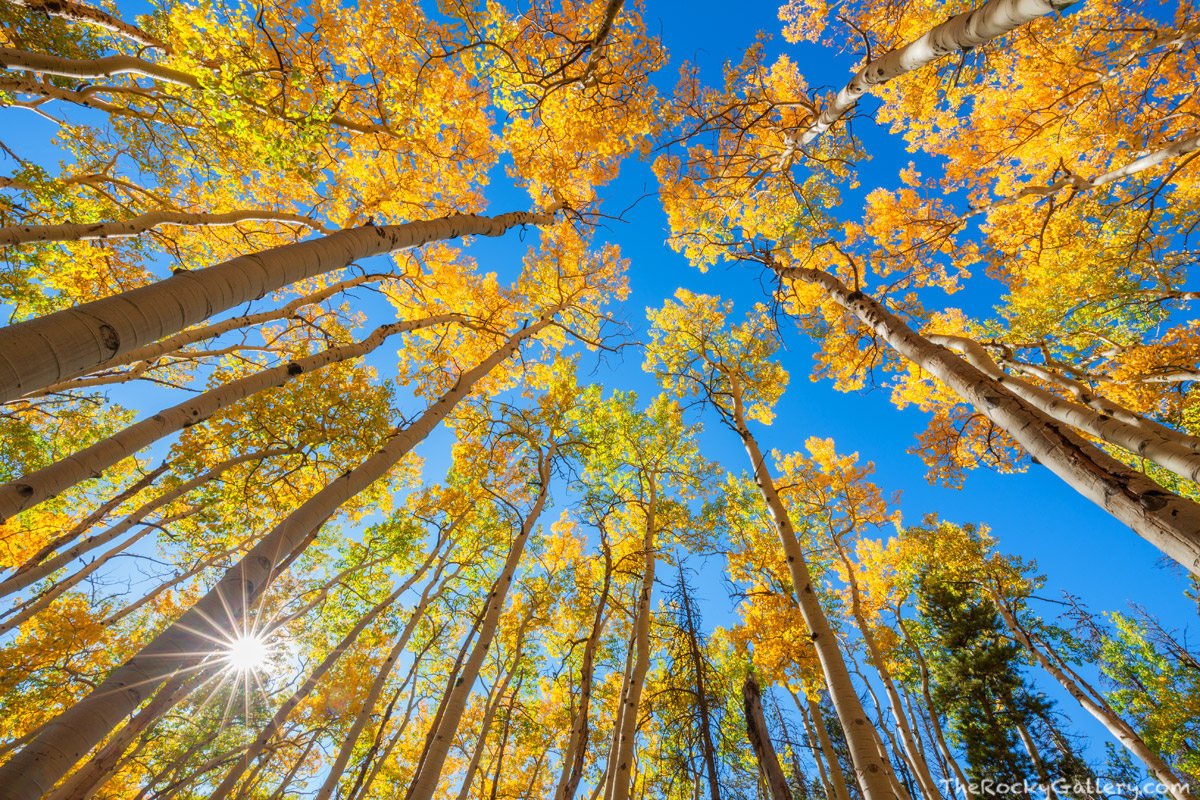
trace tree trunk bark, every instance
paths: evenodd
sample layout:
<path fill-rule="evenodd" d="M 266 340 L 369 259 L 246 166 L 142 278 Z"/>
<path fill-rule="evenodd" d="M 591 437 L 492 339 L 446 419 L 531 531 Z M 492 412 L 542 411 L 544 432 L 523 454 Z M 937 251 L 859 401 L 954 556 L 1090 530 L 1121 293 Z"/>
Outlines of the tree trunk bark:
<path fill-rule="evenodd" d="M 977 8 L 952 17 L 926 32 L 921 37 L 866 64 L 845 87 L 840 90 L 833 100 L 799 136 L 790 135 L 785 160 L 795 148 L 807 146 L 852 109 L 861 97 L 873 88 L 904 74 L 917 70 L 945 56 L 974 49 L 1033 20 L 1067 7 L 1076 0 L 989 0 Z"/>
<path fill-rule="evenodd" d="M 760 769 L 765 777 L 771 800 L 792 800 L 791 793 L 770 738 L 761 704 L 761 692 L 756 679 L 752 672 L 747 675 L 742 687 L 744 716 L 746 721 L 748 739 L 755 754 Z"/>
<path fill-rule="evenodd" d="M 992 587 L 991 597 L 1013 637 L 1030 653 L 1042 668 L 1058 681 L 1061 686 L 1123 746 L 1143 763 L 1152 777 L 1167 787 L 1167 792 L 1176 800 L 1196 800 L 1193 795 L 1165 761 L 1149 748 L 1129 723 L 1109 707 L 1100 696 L 1088 687 L 1082 686 L 1070 677 L 1039 648 L 1035 645 L 1008 606 Z"/>
<path fill-rule="evenodd" d="M 358 260 L 424 244 L 468 235 L 499 236 L 516 225 L 553 223 L 553 210 L 543 214 L 512 212 L 491 218 L 459 213 L 438 219 L 387 226 L 368 225 L 235 258 L 205 269 L 181 272 L 156 283 L 0 329 L 0 403 L 89 372 L 130 351 L 176 333 L 221 312 L 259 298 L 294 283 L 343 268 Z"/>
<path fill-rule="evenodd" d="M 734 391 L 733 427 L 740 437 L 750 460 L 756 483 L 775 523 L 803 619 L 818 657 L 829 693 L 845 735 L 864 800 L 894 800 L 891 782 L 892 766 L 880 756 L 876 747 L 872 724 L 865 713 L 853 684 L 837 639 L 830 626 L 815 592 L 805 557 L 785 507 L 755 439 L 746 426 L 740 391 Z"/>
<path fill-rule="evenodd" d="M 77 762 L 139 705 L 143 697 L 179 671 L 199 662 L 219 648 L 218 642 L 232 631 L 248 606 L 266 586 L 278 566 L 313 539 L 318 530 L 339 506 L 384 476 L 440 423 L 470 392 L 475 384 L 517 351 L 523 341 L 538 334 L 550 324 L 551 316 L 545 316 L 511 334 L 506 342 L 481 363 L 461 375 L 454 385 L 419 417 L 361 465 L 331 482 L 297 509 L 266 536 L 203 597 L 133 657 L 109 674 L 93 691 L 48 723 L 43 732 L 0 768 L 0 800 L 38 800 Z"/>
<path fill-rule="evenodd" d="M 360 736 L 369 721 L 384 690 L 393 668 L 407 646 L 408 642 L 425 612 L 431 599 L 429 593 L 432 582 L 426 589 L 403 630 L 377 672 L 375 679 L 339 749 L 337 755 L 331 764 L 325 781 L 316 794 L 316 800 L 328 800 L 336 790 Z"/>
<path fill-rule="evenodd" d="M 390 337 L 399 333 L 429 326 L 462 321 L 466 318 L 458 314 L 442 314 L 418 320 L 398 322 L 381 326 L 361 341 L 332 348 L 227 382 L 127 427 L 111 436 L 43 468 L 0 486 L 0 521 L 11 517 L 90 478 L 99 476 L 107 469 L 166 436 L 204 421 L 220 410 L 265 390 L 282 386 L 300 375 L 312 372 L 326 366 L 366 355 L 379 347 Z"/>
<path fill-rule="evenodd" d="M 347 290 L 363 284 L 382 280 L 388 276 L 378 274 L 365 274 L 334 283 L 323 289 L 295 299 L 277 308 L 257 313 L 232 318 L 198 328 L 190 329 L 137 349 L 109 361 L 107 366 L 111 368 L 144 362 L 150 364 L 162 357 L 176 352 L 189 345 L 215 338 L 232 331 L 273 321 L 293 318 L 301 308 L 318 304 Z M 100 384 L 89 383 L 94 379 L 81 379 L 47 387 L 43 393 L 63 391 Z"/>
<path fill-rule="evenodd" d="M 156 48 L 169 54 L 170 48 L 161 41 L 135 26 L 97 8 L 70 0 L 7 0 L 14 5 L 25 8 L 34 13 L 40 13 L 74 22 L 79 22 L 91 25 L 127 39 L 143 46 Z"/>
<path fill-rule="evenodd" d="M 789 692 L 801 714 L 805 727 L 806 733 L 826 800 L 846 800 L 842 797 L 846 792 L 844 778 L 840 784 L 840 791 L 835 790 L 827 773 L 825 764 L 827 751 L 822 743 L 824 740 L 819 737 L 810 718 L 810 712 L 800 702 L 796 692 Z"/>
<path fill-rule="evenodd" d="M 646 528 L 643 547 L 644 570 L 635 624 L 636 658 L 622 702 L 619 737 L 616 743 L 615 757 L 609 765 L 613 772 L 610 793 L 605 800 L 628 800 L 632 785 L 632 771 L 640 703 L 646 675 L 650 665 L 649 642 L 651 603 L 656 562 L 656 523 L 657 488 L 652 480 L 648 488 L 648 502 L 646 508 Z"/>
<path fill-rule="evenodd" d="M 693 663 L 693 670 L 696 677 L 696 699 L 700 717 L 701 741 L 708 781 L 710 800 L 721 800 L 719 790 L 715 748 L 712 740 L 710 715 L 708 706 L 707 687 L 704 677 L 705 663 L 699 648 L 698 635 L 681 563 L 679 563 L 679 576 L 689 644 L 689 654 Z"/>
<path fill-rule="evenodd" d="M 916 737 L 909 723 L 896 687 L 869 623 L 862 611 L 860 590 L 852 564 L 837 534 L 831 536 L 832 543 L 846 570 L 848 587 L 851 595 L 851 610 L 867 648 L 869 657 L 881 680 L 889 701 L 900 739 L 902 752 L 916 777 L 919 790 L 926 800 L 939 800 L 941 795 L 931 775 L 927 764 L 916 743 Z M 882 709 L 879 716 L 883 725 Z"/>
<path fill-rule="evenodd" d="M 126 74 L 149 78 L 165 83 L 177 85 L 199 90 L 202 86 L 197 78 L 189 74 L 141 59 L 125 55 L 115 55 L 83 60 L 79 60 L 9 48 L 0 48 L 0 69 L 37 72 L 42 74 L 87 80 L 110 77 Z"/>
<path fill-rule="evenodd" d="M 475 645 L 460 675 L 451 689 L 443 714 L 437 725 L 437 732 L 428 745 L 426 753 L 405 800 L 430 800 L 437 788 L 450 747 L 457 733 L 463 713 L 493 638 L 525 546 L 548 497 L 554 451 L 553 445 L 546 454 L 539 454 L 539 477 L 541 481 L 536 499 L 522 522 L 521 528 L 509 552 L 502 570 L 493 585 L 486 603 L 486 609 Z"/>
<path fill-rule="evenodd" d="M 20 225 L 0 227 L 0 247 L 39 242 L 85 241 L 134 237 L 162 226 L 211 227 L 230 226 L 245 222 L 269 222 L 302 226 L 323 233 L 331 232 L 322 223 L 308 216 L 287 212 L 277 212 L 261 210 L 246 210 L 215 213 L 195 213 L 159 210 L 147 212 L 127 220 L 86 223 L 65 223 L 54 225 Z"/>
<path fill-rule="evenodd" d="M 828 296 L 858 318 L 903 357 L 926 370 L 1014 438 L 1035 459 L 1194 574 L 1200 575 L 1200 505 L 1167 491 L 1147 477 L 1132 470 L 1033 409 L 953 353 L 930 343 L 871 297 L 847 289 L 834 275 L 815 269 L 773 267 L 780 276 L 818 285 Z"/>
<path fill-rule="evenodd" d="M 595 653 L 602 635 L 605 621 L 605 611 L 611 586 L 612 570 L 611 550 L 606 541 L 602 540 L 605 560 L 605 570 L 601 593 L 597 603 L 592 630 L 585 645 L 580 668 L 580 707 L 572 723 L 572 729 L 564 752 L 562 774 L 554 796 L 554 800 L 573 800 L 582 776 L 586 758 Z"/>
<path fill-rule="evenodd" d="M 1007 374 L 997 366 L 981 345 L 964 337 L 944 335 L 931 335 L 926 337 L 931 344 L 943 346 L 963 354 L 968 362 L 988 377 L 1052 419 L 1075 428 L 1146 459 L 1189 481 L 1200 483 L 1200 454 L 1172 437 L 1165 437 L 1152 430 L 1131 425 L 1055 395 L 1023 380 Z"/>
<path fill-rule="evenodd" d="M 520 626 L 512 665 L 496 690 L 494 700 L 488 699 L 485 712 L 480 724 L 479 735 L 463 777 L 457 800 L 469 800 L 470 789 L 483 758 L 490 729 L 496 713 L 503 703 L 505 693 L 519 670 L 525 632 L 531 618 L 527 616 Z"/>

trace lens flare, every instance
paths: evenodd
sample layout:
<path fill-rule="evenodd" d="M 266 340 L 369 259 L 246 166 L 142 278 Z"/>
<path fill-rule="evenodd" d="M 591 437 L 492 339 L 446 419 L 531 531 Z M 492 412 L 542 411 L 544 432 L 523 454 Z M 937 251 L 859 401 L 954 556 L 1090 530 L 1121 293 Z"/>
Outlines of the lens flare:
<path fill-rule="evenodd" d="M 225 653 L 224 658 L 230 669 L 245 673 L 257 671 L 265 667 L 270 653 L 270 649 L 266 641 L 261 637 L 251 635 L 239 637 L 231 641 Z"/>

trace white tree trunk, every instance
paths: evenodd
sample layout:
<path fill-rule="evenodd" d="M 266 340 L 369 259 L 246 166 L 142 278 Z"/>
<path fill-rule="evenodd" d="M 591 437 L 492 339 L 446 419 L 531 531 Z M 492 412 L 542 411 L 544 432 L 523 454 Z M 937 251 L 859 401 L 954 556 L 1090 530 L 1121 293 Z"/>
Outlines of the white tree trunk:
<path fill-rule="evenodd" d="M 139 28 L 97 8 L 70 0 L 6 0 L 13 5 L 25 8 L 34 13 L 41 13 L 75 22 L 89 24 L 130 40 L 140 45 L 157 48 L 165 52 L 170 52 L 168 47 L 162 42 Z"/>
<path fill-rule="evenodd" d="M 510 549 L 503 568 L 491 588 L 477 639 L 471 653 L 451 690 L 441 717 L 437 722 L 437 732 L 429 742 L 419 769 L 414 778 L 405 800 L 431 800 L 437 788 L 450 747 L 458 731 L 463 713 L 493 638 L 526 543 L 548 498 L 554 452 L 552 447 L 549 453 L 540 456 L 539 477 L 541 482 L 535 502 L 523 520 L 521 528 Z"/>
<path fill-rule="evenodd" d="M 646 528 L 643 546 L 644 569 L 635 622 L 636 658 L 621 700 L 621 714 L 614 756 L 609 765 L 612 775 L 609 793 L 605 800 L 627 800 L 631 789 L 640 701 L 650 663 L 650 626 L 651 604 L 656 562 L 656 510 L 657 500 L 655 484 L 651 481 L 648 487 L 648 501 L 646 507 Z"/>
<path fill-rule="evenodd" d="M 406 428 L 396 434 L 381 449 L 356 468 L 340 476 L 300 506 L 266 536 L 201 599 L 123 665 L 112 671 L 93 691 L 50 721 L 36 738 L 0 768 L 0 800 L 37 800 L 142 702 L 143 698 L 179 671 L 192 668 L 220 648 L 219 642 L 230 634 L 251 602 L 262 592 L 280 564 L 300 552 L 337 508 L 385 475 L 441 422 L 471 391 L 474 385 L 518 350 L 522 342 L 540 333 L 551 323 L 551 317 L 545 316 L 511 334 L 487 359 L 461 375 L 454 385 Z"/>
<path fill-rule="evenodd" d="M 230 381 L 129 426 L 107 438 L 34 472 L 0 486 L 0 520 L 7 519 L 86 480 L 100 476 L 104 471 L 168 435 L 204 421 L 218 411 L 262 391 L 281 386 L 298 376 L 336 363 L 368 354 L 383 344 L 390 336 L 428 326 L 465 321 L 466 317 L 456 314 L 444 314 L 418 320 L 406 321 L 380 326 L 371 335 L 356 343 L 335 347 Z"/>
<path fill-rule="evenodd" d="M 833 100 L 801 134 L 788 136 L 788 150 L 781 164 L 785 162 L 795 148 L 807 146 L 852 109 L 861 97 L 873 88 L 904 74 L 921 68 L 945 56 L 974 49 L 1031 21 L 1071 5 L 1076 0 L 989 0 L 977 8 L 952 17 L 928 31 L 919 38 L 866 64 L 845 87 L 840 90 Z"/>
<path fill-rule="evenodd" d="M 493 217 L 458 214 L 439 219 L 387 226 L 366 226 L 340 231 L 317 239 L 294 243 L 239 257 L 199 270 L 182 272 L 152 284 L 0 329 L 0 403 L 95 370 L 113 358 L 185 329 L 223 311 L 264 296 L 285 286 L 349 266 L 354 261 L 442 240 L 471 235 L 500 236 L 514 226 L 551 224 L 554 213 L 513 212 Z"/>
<path fill-rule="evenodd" d="M 786 509 L 756 441 L 745 424 L 740 395 L 735 389 L 733 424 L 749 457 L 756 483 L 777 529 L 802 616 L 818 658 L 833 705 L 844 732 L 856 772 L 856 778 L 866 800 L 896 800 L 892 785 L 892 767 L 877 749 L 874 728 L 860 702 L 838 642 L 818 599 L 805 559 Z"/>
<path fill-rule="evenodd" d="M 930 343 L 943 346 L 963 354 L 971 364 L 992 379 L 1051 418 L 1124 449 L 1164 468 L 1187 480 L 1200 483 L 1200 454 L 1173 438 L 1167 438 L 1148 428 L 1137 427 L 1055 395 L 1023 380 L 1007 374 L 996 365 L 982 346 L 968 338 L 948 335 L 931 335 L 926 337 Z"/>
<path fill-rule="evenodd" d="M 1028 453 L 1086 497 L 1092 500 L 1194 574 L 1200 574 L 1200 505 L 1167 491 L 1144 475 L 1129 468 L 1035 410 L 949 350 L 930 343 L 874 299 L 845 287 L 834 275 L 815 269 L 774 267 L 779 276 L 815 284 L 890 345 L 901 356 L 926 370 L 1016 440 Z"/>
<path fill-rule="evenodd" d="M 324 233 L 330 233 L 320 222 L 308 216 L 286 212 L 257 211 L 233 211 L 218 213 L 191 213 L 176 211 L 151 211 L 127 220 L 87 223 L 66 223 L 54 225 L 19 225 L 0 227 L 0 247 L 38 242 L 85 241 L 134 237 L 153 229 L 164 226 L 209 227 L 230 226 L 245 222 L 267 222 L 296 225 Z"/>
<path fill-rule="evenodd" d="M 1039 648 L 1032 641 L 998 593 L 992 587 L 990 596 L 1012 635 L 1035 659 L 1042 668 L 1058 681 L 1063 688 L 1089 713 L 1106 728 L 1113 737 L 1133 755 L 1142 761 L 1153 778 L 1167 787 L 1168 794 L 1176 800 L 1194 800 L 1194 796 L 1166 762 L 1149 748 L 1129 723 L 1112 710 L 1106 703 L 1100 702 L 1070 677 Z"/>
<path fill-rule="evenodd" d="M 153 79 L 162 82 L 197 89 L 203 88 L 197 78 L 186 73 L 131 56 L 123 55 L 106 56 L 93 59 L 79 60 L 9 48 L 0 48 L 0 69 L 37 72 L 42 74 L 88 80 L 128 74 Z"/>

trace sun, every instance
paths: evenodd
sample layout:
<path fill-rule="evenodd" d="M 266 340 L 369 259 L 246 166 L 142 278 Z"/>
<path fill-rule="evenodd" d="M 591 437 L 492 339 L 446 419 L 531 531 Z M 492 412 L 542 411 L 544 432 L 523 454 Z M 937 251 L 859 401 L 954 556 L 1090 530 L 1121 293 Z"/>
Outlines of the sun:
<path fill-rule="evenodd" d="M 270 653 L 270 647 L 263 637 L 252 635 L 242 635 L 230 642 L 223 657 L 231 670 L 245 673 L 258 671 L 265 667 Z"/>

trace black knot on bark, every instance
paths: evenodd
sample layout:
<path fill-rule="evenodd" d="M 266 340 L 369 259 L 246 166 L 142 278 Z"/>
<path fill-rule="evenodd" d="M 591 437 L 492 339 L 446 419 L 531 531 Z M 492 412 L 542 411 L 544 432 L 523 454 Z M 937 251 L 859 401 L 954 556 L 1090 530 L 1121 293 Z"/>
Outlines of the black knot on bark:
<path fill-rule="evenodd" d="M 1139 504 L 1148 511 L 1153 512 L 1159 511 L 1167 505 L 1167 500 L 1164 493 L 1155 490 L 1151 490 L 1142 494 L 1138 499 Z"/>
<path fill-rule="evenodd" d="M 303 367 L 298 363 L 293 361 L 288 364 L 287 369 L 287 375 L 294 376 L 303 373 Z"/>
<path fill-rule="evenodd" d="M 34 492 L 33 486 L 26 484 L 17 484 L 15 488 L 18 495 L 24 498 L 30 497 Z"/>
<path fill-rule="evenodd" d="M 108 350 L 115 353 L 118 349 L 120 345 L 120 337 L 114 328 L 107 324 L 101 324 L 98 329 L 98 332 L 102 346 Z"/>

